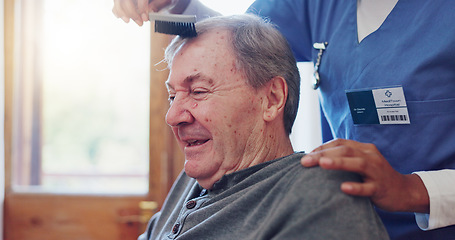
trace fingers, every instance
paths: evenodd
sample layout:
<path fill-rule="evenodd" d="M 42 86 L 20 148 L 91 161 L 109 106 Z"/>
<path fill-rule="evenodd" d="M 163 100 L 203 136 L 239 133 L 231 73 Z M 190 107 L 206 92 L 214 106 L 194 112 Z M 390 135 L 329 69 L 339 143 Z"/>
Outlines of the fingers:
<path fill-rule="evenodd" d="M 118 18 L 121 18 L 124 22 L 128 23 L 131 18 L 137 25 L 142 26 L 144 22 L 149 20 L 149 12 L 157 12 L 161 10 L 171 6 L 174 2 L 171 0 L 114 0 L 114 6 L 112 10 L 113 14 Z"/>
<path fill-rule="evenodd" d="M 139 15 L 140 13 L 141 19 L 144 22 L 149 20 L 148 13 L 149 12 L 148 5 L 148 0 L 138 0 L 137 4 L 137 8 Z"/>
<path fill-rule="evenodd" d="M 330 149 L 340 147 L 346 147 L 354 149 L 361 149 L 366 152 L 369 152 L 377 150 L 375 146 L 375 145 L 367 143 L 363 143 L 352 140 L 342 139 L 336 139 L 328 142 L 314 149 L 311 153 L 319 152 Z"/>
<path fill-rule="evenodd" d="M 327 157 L 323 156 L 318 159 L 313 157 L 310 155 L 302 158 L 301 162 L 304 167 L 312 167 L 318 165 L 322 168 L 326 169 L 335 170 L 340 170 L 358 173 L 362 176 L 371 176 L 377 168 L 376 164 L 372 163 L 373 161 L 366 157 Z"/>
<path fill-rule="evenodd" d="M 132 20 L 136 22 L 137 25 L 142 26 L 143 24 L 142 18 L 140 14 L 139 9 L 137 9 L 137 6 L 131 1 L 126 1 L 124 0 L 123 3 L 123 8 L 127 14 L 127 17 L 131 18 Z"/>
<path fill-rule="evenodd" d="M 148 20 L 147 11 L 148 0 L 138 0 L 136 6 L 136 2 L 133 0 L 114 0 L 114 6 L 112 11 L 114 15 L 118 18 L 121 18 L 124 22 L 128 23 L 130 19 L 131 19 L 136 22 L 139 26 L 142 26 L 144 21 L 145 20 L 143 20 L 146 16 Z"/>
<path fill-rule="evenodd" d="M 301 160 L 301 164 L 305 167 L 313 167 L 319 165 L 318 159 L 316 158 L 311 157 L 311 155 L 308 155 L 308 154 L 304 156 Z"/>
<path fill-rule="evenodd" d="M 153 0 L 150 2 L 149 9 L 150 10 L 154 12 L 157 12 L 165 8 L 170 7 L 173 3 L 173 1 L 171 0 Z"/>
<path fill-rule="evenodd" d="M 124 12 L 121 6 L 121 0 L 114 0 L 114 5 L 112 11 L 114 15 L 118 18 L 122 18 L 123 21 L 127 23 L 129 22 L 129 19 Z"/>
<path fill-rule="evenodd" d="M 349 182 L 345 182 L 341 184 L 341 189 L 344 193 L 355 196 L 370 197 L 374 196 L 377 190 L 376 191 L 377 188 L 375 184 L 371 183 L 367 183 Z"/>
<path fill-rule="evenodd" d="M 376 155 L 381 155 L 375 146 L 376 145 L 371 144 L 361 143 L 356 141 L 343 139 L 337 139 L 322 145 L 315 149 L 310 153 L 304 156 L 301 160 L 301 164 L 305 167 L 312 167 L 321 164 L 321 157 L 324 161 L 323 167 L 325 168 L 336 169 L 333 167 L 338 166 L 342 167 L 343 165 L 350 166 L 343 162 L 351 159 L 341 159 L 342 157 L 369 158 Z M 359 159 L 353 164 L 362 164 L 359 166 L 363 167 L 364 163 L 363 159 Z"/>

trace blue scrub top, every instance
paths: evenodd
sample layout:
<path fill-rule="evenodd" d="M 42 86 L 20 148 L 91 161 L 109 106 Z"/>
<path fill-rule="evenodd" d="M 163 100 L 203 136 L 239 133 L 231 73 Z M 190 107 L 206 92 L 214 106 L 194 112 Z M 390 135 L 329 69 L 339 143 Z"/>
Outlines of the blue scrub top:
<path fill-rule="evenodd" d="M 312 47 L 314 42 L 329 42 L 323 54 L 319 70 L 321 80 L 319 93 L 322 110 L 328 121 L 332 135 L 336 138 L 343 138 L 375 144 L 395 170 L 405 174 L 420 170 L 455 169 L 455 2 L 443 0 L 399 0 L 395 7 L 378 30 L 370 34 L 359 43 L 357 35 L 356 0 L 313 0 L 256 0 L 248 11 L 267 17 L 276 24 L 289 41 L 298 61 L 316 61 L 318 51 Z M 411 125 L 354 125 L 345 92 L 349 90 L 381 88 L 402 85 L 407 103 Z M 413 213 L 388 213 L 378 210 L 387 228 L 392 239 L 455 239 L 455 226 L 424 232 L 417 227 Z"/>

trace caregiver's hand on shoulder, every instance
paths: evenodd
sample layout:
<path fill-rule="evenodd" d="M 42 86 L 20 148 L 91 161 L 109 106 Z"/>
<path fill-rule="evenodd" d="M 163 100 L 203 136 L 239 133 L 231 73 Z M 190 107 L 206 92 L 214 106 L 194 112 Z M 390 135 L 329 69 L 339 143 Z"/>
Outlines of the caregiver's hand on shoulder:
<path fill-rule="evenodd" d="M 369 197 L 375 205 L 384 210 L 389 211 L 418 212 L 429 213 L 429 198 L 425 187 L 419 176 L 415 174 L 402 174 L 394 170 L 388 162 L 379 151 L 374 144 L 362 143 L 352 140 L 336 139 L 322 145 L 311 152 L 302 158 L 301 162 L 304 167 L 311 167 L 319 165 L 323 169 L 340 170 L 358 173 L 363 178 L 363 182 L 343 182 L 340 189 L 347 194 L 358 196 L 362 196 Z"/>

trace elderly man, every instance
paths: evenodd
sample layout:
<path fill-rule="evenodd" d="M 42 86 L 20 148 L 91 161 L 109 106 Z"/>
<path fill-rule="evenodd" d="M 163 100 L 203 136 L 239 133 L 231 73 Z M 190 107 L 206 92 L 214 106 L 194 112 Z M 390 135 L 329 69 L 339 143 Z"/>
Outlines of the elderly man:
<path fill-rule="evenodd" d="M 147 231 L 138 239 L 348 239 L 389 239 L 368 198 L 353 197 L 342 193 L 338 186 L 345 181 L 357 181 L 358 177 L 350 173 L 337 171 L 324 171 L 318 168 L 304 168 L 300 166 L 301 153 L 294 153 L 290 142 L 289 135 L 296 115 L 299 95 L 299 75 L 295 60 L 286 41 L 272 25 L 253 15 L 239 15 L 235 16 L 210 18 L 197 24 L 198 36 L 193 38 L 175 38 L 166 51 L 166 58 L 171 71 L 166 83 L 169 93 L 170 106 L 166 119 L 185 155 L 184 171 L 176 181 L 161 210 L 151 220 Z"/>

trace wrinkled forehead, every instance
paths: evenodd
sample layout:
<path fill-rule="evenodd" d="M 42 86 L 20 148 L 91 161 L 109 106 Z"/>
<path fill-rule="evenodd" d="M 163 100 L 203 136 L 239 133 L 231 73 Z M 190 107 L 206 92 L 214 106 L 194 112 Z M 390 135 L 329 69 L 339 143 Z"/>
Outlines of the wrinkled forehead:
<path fill-rule="evenodd" d="M 231 39 L 231 34 L 228 30 L 220 29 L 213 29 L 213 30 L 205 32 L 199 35 L 196 38 L 188 39 L 184 45 L 180 49 L 177 53 L 188 48 L 192 48 L 196 47 L 200 49 L 205 49 L 212 52 L 213 54 L 225 52 L 232 52 L 233 50 Z"/>
<path fill-rule="evenodd" d="M 179 67 L 190 64 L 196 67 L 202 67 L 215 69 L 228 66 L 229 68 L 234 65 L 235 66 L 237 61 L 230 41 L 229 32 L 224 30 L 215 30 L 203 34 L 185 43 L 175 54 L 171 67 L 171 71 L 176 68 L 172 67 L 178 62 Z"/>
<path fill-rule="evenodd" d="M 191 76 L 205 76 L 202 78 L 201 77 L 195 78 L 193 77 L 189 79 L 214 79 L 212 80 L 220 85 L 223 82 L 229 83 L 230 81 L 242 79 L 245 82 L 244 76 L 238 68 L 236 59 L 231 47 L 230 46 L 229 31 L 212 31 L 203 34 L 189 41 L 178 50 L 175 55 L 170 70 L 170 75 L 168 79 L 168 86 L 184 80 Z"/>

